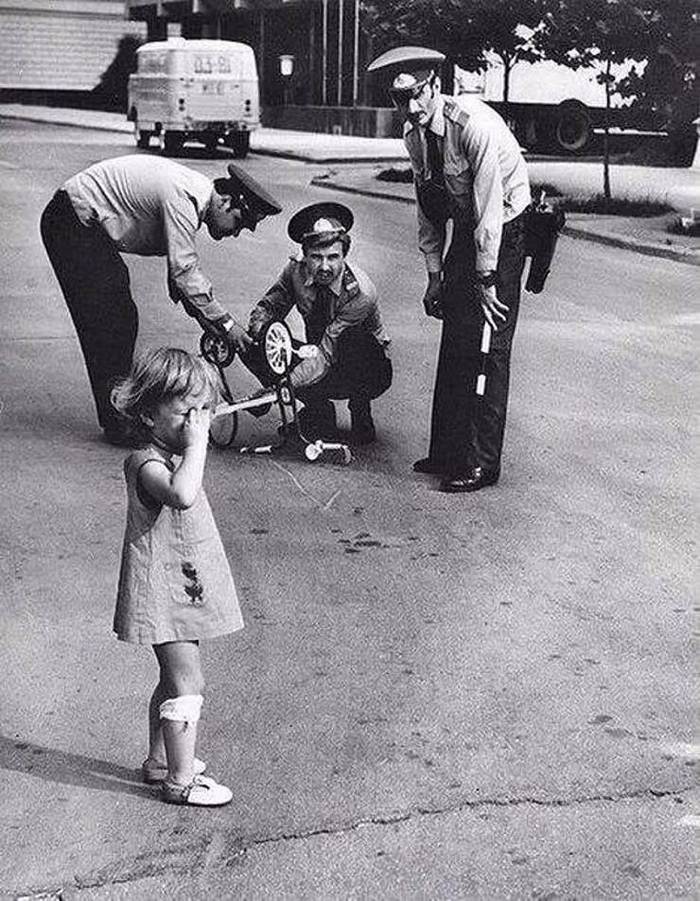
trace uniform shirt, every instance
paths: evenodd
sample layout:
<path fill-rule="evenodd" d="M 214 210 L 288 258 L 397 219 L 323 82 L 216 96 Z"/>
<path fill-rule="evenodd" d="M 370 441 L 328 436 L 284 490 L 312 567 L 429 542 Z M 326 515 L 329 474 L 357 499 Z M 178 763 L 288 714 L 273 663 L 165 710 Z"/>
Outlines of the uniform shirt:
<path fill-rule="evenodd" d="M 360 325 L 371 333 L 382 346 L 388 347 L 390 340 L 385 330 L 377 302 L 377 291 L 369 277 L 360 268 L 345 264 L 341 273 L 329 286 L 330 307 L 328 311 L 328 323 L 318 343 L 319 352 L 313 357 L 301 360 L 292 372 L 292 382 L 295 387 L 307 386 L 319 381 L 325 376 L 336 361 L 338 340 L 345 329 Z M 275 319 L 283 320 L 295 305 L 306 325 L 311 318 L 317 290 L 303 260 L 291 258 L 274 284 L 252 311 L 249 322 L 249 332 L 255 339 L 267 323 Z"/>
<path fill-rule="evenodd" d="M 437 107 L 428 126 L 442 141 L 445 188 L 453 211 L 467 218 L 473 226 L 476 251 L 476 270 L 482 272 L 496 270 L 503 223 L 513 219 L 526 209 L 530 202 L 530 190 L 526 166 L 518 143 L 501 117 L 482 100 L 472 95 L 461 95 L 455 98 L 439 95 Z M 435 227 L 418 204 L 419 246 L 425 256 L 428 272 L 441 271 L 446 229 Z M 407 121 L 404 126 L 404 139 L 410 158 L 417 190 L 429 178 L 426 137 L 420 127 Z"/>
<path fill-rule="evenodd" d="M 224 316 L 226 311 L 213 299 L 211 283 L 201 270 L 195 240 L 213 191 L 213 184 L 209 178 L 172 161 L 151 156 L 134 154 L 97 163 L 69 179 L 63 186 L 82 224 L 88 227 L 101 226 L 119 251 L 144 256 L 166 256 L 172 299 L 177 302 L 179 293 L 192 303 L 208 320 Z"/>

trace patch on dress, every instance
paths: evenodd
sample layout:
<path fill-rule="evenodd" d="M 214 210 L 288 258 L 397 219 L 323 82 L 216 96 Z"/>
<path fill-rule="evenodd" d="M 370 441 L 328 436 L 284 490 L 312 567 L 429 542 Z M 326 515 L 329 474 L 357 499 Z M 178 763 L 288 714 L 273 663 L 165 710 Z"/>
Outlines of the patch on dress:
<path fill-rule="evenodd" d="M 190 603 L 194 606 L 198 607 L 203 605 L 205 601 L 204 596 L 204 588 L 199 578 L 198 572 L 192 563 L 188 561 L 183 561 L 181 568 L 182 572 L 189 584 L 184 584 L 184 592 L 189 597 Z"/>

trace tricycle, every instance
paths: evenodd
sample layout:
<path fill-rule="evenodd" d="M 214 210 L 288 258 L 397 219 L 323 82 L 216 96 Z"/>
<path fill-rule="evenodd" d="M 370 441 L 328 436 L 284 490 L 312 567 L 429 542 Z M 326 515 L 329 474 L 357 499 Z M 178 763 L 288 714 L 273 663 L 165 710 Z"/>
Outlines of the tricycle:
<path fill-rule="evenodd" d="M 280 438 L 277 442 L 263 445 L 248 445 L 238 448 L 241 454 L 271 454 L 290 446 L 301 449 L 306 460 L 314 463 L 325 454 L 333 452 L 341 455 L 345 465 L 353 458 L 347 444 L 306 437 L 300 421 L 299 407 L 291 377 L 293 363 L 302 356 L 308 346 L 294 340 L 286 324 L 274 319 L 262 330 L 253 352 L 258 353 L 270 385 L 242 398 L 235 398 L 224 371 L 235 361 L 236 350 L 221 334 L 205 328 L 200 340 L 200 349 L 203 357 L 217 369 L 221 382 L 221 402 L 213 412 L 210 428 L 210 440 L 216 448 L 228 448 L 234 443 L 238 427 L 238 414 L 245 411 L 254 412 L 259 416 L 264 415 L 273 404 L 277 405 L 281 420 L 278 430 Z"/>

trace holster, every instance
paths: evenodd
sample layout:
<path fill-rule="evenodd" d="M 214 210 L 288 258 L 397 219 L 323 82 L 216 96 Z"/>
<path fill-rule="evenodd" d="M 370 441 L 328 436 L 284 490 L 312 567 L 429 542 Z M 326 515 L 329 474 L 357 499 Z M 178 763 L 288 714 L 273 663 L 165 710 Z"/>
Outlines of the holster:
<path fill-rule="evenodd" d="M 531 258 L 528 276 L 525 287 L 528 292 L 535 293 L 541 293 L 550 270 L 552 261 L 559 235 L 565 223 L 565 216 L 562 210 L 556 209 L 544 204 L 533 205 L 526 211 L 525 230 L 525 255 Z"/>

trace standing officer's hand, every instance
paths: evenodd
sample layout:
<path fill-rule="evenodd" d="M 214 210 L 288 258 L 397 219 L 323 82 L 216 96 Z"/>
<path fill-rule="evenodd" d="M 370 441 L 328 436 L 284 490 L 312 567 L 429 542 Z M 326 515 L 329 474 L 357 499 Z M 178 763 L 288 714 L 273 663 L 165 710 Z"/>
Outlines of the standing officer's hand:
<path fill-rule="evenodd" d="M 442 294 L 442 284 L 441 273 L 435 273 L 431 272 L 429 275 L 429 282 L 423 300 L 423 304 L 426 315 L 438 319 L 442 319 L 442 310 L 441 306 Z"/>
<path fill-rule="evenodd" d="M 245 329 L 235 321 L 226 334 L 226 340 L 235 348 L 239 355 L 245 355 L 254 342 Z"/>
<path fill-rule="evenodd" d="M 493 330 L 497 331 L 498 327 L 496 319 L 506 322 L 509 306 L 498 299 L 495 286 L 486 287 L 486 286 L 479 284 L 478 289 L 479 300 L 486 320 Z"/>

